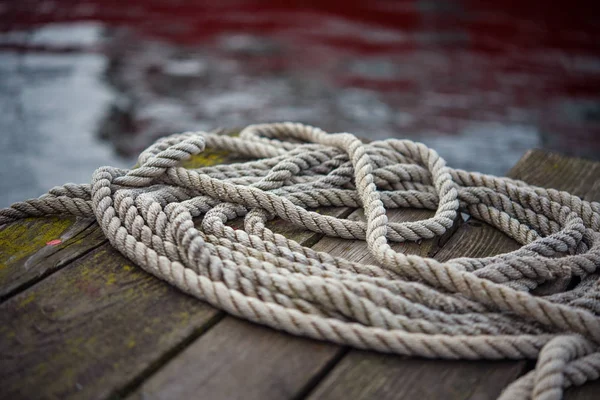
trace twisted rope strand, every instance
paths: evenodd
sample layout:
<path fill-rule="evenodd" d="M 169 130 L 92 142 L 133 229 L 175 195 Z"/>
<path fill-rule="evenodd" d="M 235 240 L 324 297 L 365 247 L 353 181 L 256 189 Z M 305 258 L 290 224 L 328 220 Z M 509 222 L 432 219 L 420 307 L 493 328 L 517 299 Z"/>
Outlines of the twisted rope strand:
<path fill-rule="evenodd" d="M 433 150 L 413 141 L 392 139 L 365 144 L 349 133 L 329 134 L 317 128 L 295 123 L 249 125 L 237 138 L 202 132 L 188 132 L 162 138 L 139 155 L 137 169 L 98 168 L 89 185 L 66 184 L 37 199 L 27 200 L 0 211 L 0 226 L 23 218 L 50 215 L 94 216 L 112 245 L 146 271 L 201 299 L 236 316 L 299 335 L 377 351 L 434 358 L 465 359 L 539 359 L 535 370 L 511 384 L 501 398 L 560 399 L 564 388 L 600 377 L 600 203 L 588 202 L 566 192 L 531 186 L 521 181 L 453 169 Z M 388 242 L 417 241 L 443 235 L 454 223 L 460 211 L 490 224 L 523 245 L 519 250 L 486 258 L 458 258 L 444 262 L 395 252 Z M 365 240 L 378 265 L 364 265 L 310 249 L 267 229 L 266 222 L 276 217 L 312 231 L 335 237 Z M 226 150 L 254 161 L 188 170 L 179 166 L 182 161 L 207 149 Z M 435 216 L 418 222 L 389 223 L 386 211 L 403 207 L 435 209 Z M 322 215 L 307 209 L 325 206 L 363 207 L 366 221 L 353 221 Z M 243 216 L 245 229 L 233 229 L 226 222 Z M 572 289 L 565 290 L 574 276 L 581 282 Z"/>

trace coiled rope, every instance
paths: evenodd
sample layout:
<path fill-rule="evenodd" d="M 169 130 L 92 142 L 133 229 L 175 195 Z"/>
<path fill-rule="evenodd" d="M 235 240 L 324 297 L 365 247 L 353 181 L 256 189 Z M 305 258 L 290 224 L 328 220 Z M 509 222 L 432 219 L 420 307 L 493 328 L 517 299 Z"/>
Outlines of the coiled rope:
<path fill-rule="evenodd" d="M 501 398 L 560 399 L 564 388 L 600 377 L 600 203 L 585 201 L 568 193 L 531 186 L 521 181 L 451 169 L 438 154 L 421 143 L 392 139 L 365 144 L 349 133 L 328 134 L 318 128 L 292 123 L 249 125 L 237 138 L 202 132 L 188 132 L 163 138 L 139 155 L 139 167 L 131 170 L 103 167 L 94 172 L 91 185 L 66 185 L 54 188 L 44 196 L 0 210 L 0 225 L 26 217 L 65 214 L 95 218 L 112 245 L 148 272 L 233 315 L 295 334 L 377 351 L 434 358 L 461 359 L 538 359 L 536 369 L 507 387 Z M 440 236 L 452 226 L 459 212 L 464 212 L 499 229 L 523 245 L 517 251 L 486 258 L 459 258 L 444 262 L 395 252 L 388 242 L 415 241 Z M 363 240 L 380 265 L 364 265 L 312 250 L 267 229 L 264 223 L 277 216 L 295 225 L 330 236 Z M 206 147 L 223 150 L 256 160 L 248 162 L 195 169 L 180 168 L 181 161 L 202 152 Z M 416 222 L 389 223 L 385 210 L 401 207 L 435 209 L 433 218 Z M 307 211 L 322 206 L 363 207 L 367 222 L 344 220 Z M 226 222 L 244 216 L 244 230 L 231 228 Z M 543 296 L 530 293 L 540 285 L 555 291 Z M 202 217 L 201 227 L 195 227 L 193 218 Z M 568 291 L 566 282 L 580 282 Z"/>

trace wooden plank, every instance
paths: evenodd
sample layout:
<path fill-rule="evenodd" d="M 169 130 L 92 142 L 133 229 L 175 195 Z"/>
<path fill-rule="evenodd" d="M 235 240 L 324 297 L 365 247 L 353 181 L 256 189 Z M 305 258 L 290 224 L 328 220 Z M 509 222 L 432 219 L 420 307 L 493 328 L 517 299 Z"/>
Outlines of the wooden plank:
<path fill-rule="evenodd" d="M 234 318 L 228 317 L 189 347 L 180 355 L 145 383 L 132 397 L 137 398 L 162 398 L 185 397 L 200 390 L 209 398 L 264 398 L 269 395 L 279 398 L 291 398 L 303 394 L 319 377 L 317 370 L 320 365 L 325 373 L 344 353 L 339 346 L 322 344 L 312 340 L 295 338 L 283 333 L 277 333 L 247 322 L 237 321 L 237 328 L 227 329 L 236 326 Z M 370 364 L 367 368 L 358 369 L 359 374 L 371 382 L 380 382 L 382 377 L 392 376 L 379 387 L 386 388 L 385 382 L 398 382 L 397 374 L 390 374 L 389 362 L 398 368 L 413 369 L 415 364 L 420 366 L 421 373 L 415 375 L 415 379 L 422 381 L 423 373 L 431 373 L 439 377 L 439 372 L 448 369 L 454 372 L 442 374 L 444 378 L 436 390 L 438 394 L 450 391 L 460 398 L 461 394 L 478 395 L 492 392 L 497 393 L 524 370 L 525 362 L 462 362 L 407 359 L 400 363 L 401 358 L 365 352 L 355 352 L 360 354 L 359 359 L 366 353 L 380 365 L 379 369 Z M 463 251 L 472 256 L 482 256 L 510 250 L 518 247 L 516 243 L 487 225 L 472 221 L 459 231 L 460 242 L 475 234 L 491 246 L 474 245 Z M 324 238 L 312 248 L 364 262 L 372 262 L 364 244 Z M 435 253 L 434 246 L 430 246 L 409 244 L 400 245 L 398 250 L 425 255 Z M 413 385 L 406 397 L 410 398 L 421 389 L 431 390 L 429 385 Z M 339 365 L 354 365 L 354 351 Z M 374 393 L 367 385 L 356 385 L 364 390 L 365 396 L 371 398 Z M 190 370 L 201 371 L 191 379 L 185 378 L 185 372 Z M 348 397 L 347 385 L 339 385 L 341 396 Z M 418 212 L 413 216 L 424 219 L 430 215 L 426 212 Z M 360 218 L 360 212 L 356 212 L 349 218 Z M 391 391 L 389 397 L 395 397 L 399 392 Z M 293 368 L 288 367 L 289 360 L 293 360 Z M 302 357 L 313 352 L 315 357 Z M 349 383 L 357 381 L 350 375 Z M 299 381 L 305 382 L 304 387 L 299 386 Z M 323 393 L 319 393 L 313 397 L 320 398 Z M 439 258 L 446 258 L 442 252 Z M 216 374 L 224 378 L 215 378 Z"/>
<path fill-rule="evenodd" d="M 0 368 L 8 373 L 0 377 L 0 397 L 14 398 L 33 397 L 101 398 L 110 394 L 127 392 L 223 315 L 174 290 L 164 296 L 153 294 L 158 287 L 169 287 L 135 268 L 136 273 L 143 275 L 139 282 L 127 283 L 131 273 L 125 259 L 116 254 L 103 255 L 89 262 L 100 251 L 113 251 L 104 245 L 63 270 L 8 301 L 0 307 Z M 230 375 L 230 385 L 252 369 L 254 379 L 246 381 L 254 387 L 239 385 L 243 390 L 235 391 L 241 396 L 267 394 L 276 389 L 284 398 L 286 393 L 304 394 L 342 355 L 338 346 L 296 338 L 227 317 L 224 327 L 203 337 L 193 345 L 208 337 L 207 343 L 216 344 L 224 361 L 211 371 Z M 176 376 L 193 375 L 199 379 L 209 353 L 192 358 L 180 364 Z M 115 346 L 112 342 L 138 335 L 144 332 L 143 352 L 135 345 L 130 349 L 122 344 Z M 188 312 L 191 323 L 165 319 L 166 313 L 177 315 Z M 145 383 L 168 376 L 162 374 L 178 361 L 179 356 Z M 352 251 L 363 255 L 355 246 L 340 246 L 340 241 L 333 240 L 342 254 Z M 273 378 L 280 369 L 283 377 L 293 374 L 301 377 L 291 383 L 283 378 L 275 382 Z M 156 322 L 135 324 L 130 321 L 146 321 L 141 316 L 153 314 Z M 246 334 L 251 339 L 242 346 L 231 348 L 231 342 L 239 342 Z M 297 353 L 316 351 L 315 363 Z M 421 254 L 434 254 L 435 250 L 424 243 Z M 262 367 L 266 347 L 274 354 Z M 144 386 L 135 395 L 160 395 L 160 392 L 143 391 Z M 244 366 L 233 373 L 226 367 L 233 364 Z M 216 382 L 209 393 L 226 388 Z M 115 281 L 123 282 L 124 288 L 114 288 Z M 243 353 L 243 362 L 230 363 Z M 287 359 L 293 359 L 293 368 L 285 365 Z M 231 392 L 222 392 L 224 397 L 235 398 Z M 178 385 L 168 379 L 163 386 Z M 96 272 L 72 272 L 77 268 Z M 61 283 L 63 274 L 69 274 L 70 278 Z M 91 331 L 95 341 L 85 339 Z M 328 238 L 318 245 L 327 247 Z M 39 367 L 39 360 L 44 360 L 45 367 Z M 49 388 L 40 394 L 39 387 Z M 488 228 L 470 226 L 463 229 Z M 106 360 L 114 360 L 109 368 Z M 310 343 L 294 345 L 296 341 Z M 291 226 L 283 223 L 282 230 Z M 124 293 L 131 290 L 129 299 Z M 232 348 L 225 355 L 223 350 Z M 230 331 L 239 334 L 229 336 Z M 73 308 L 75 315 L 68 314 Z M 155 289 L 148 290 L 144 285 Z"/>
<path fill-rule="evenodd" d="M 254 324 L 232 317 L 227 317 L 186 349 L 172 362 L 150 379 L 129 399 L 176 399 L 197 398 L 200 392 L 201 398 L 212 399 L 292 399 L 301 389 L 304 383 L 326 366 L 332 355 L 332 345 L 326 343 L 284 334 L 272 329 Z"/>
<path fill-rule="evenodd" d="M 0 306 L 0 370 L 4 371 L 0 379 L 0 398 L 102 398 L 116 393 L 127 392 L 129 387 L 171 357 L 186 342 L 195 338 L 224 315 L 220 311 L 184 294 L 142 271 L 106 244 Z M 348 209 L 322 209 L 323 213 L 341 215 L 348 214 Z M 281 224 L 278 230 L 294 236 L 295 229 L 289 224 Z M 315 234 L 302 232 L 296 238 L 310 243 Z"/>
<path fill-rule="evenodd" d="M 106 240 L 101 231 L 93 221 L 87 220 L 78 220 L 74 218 L 45 218 L 35 219 L 31 218 L 7 225 L 0 230 L 0 301 L 5 299 L 49 275 L 89 251 L 103 244 Z"/>
<path fill-rule="evenodd" d="M 19 261 L 33 266 L 44 265 L 56 260 L 56 268 L 63 268 L 0 305 L 0 398 L 71 398 L 92 399 L 118 395 L 177 352 L 186 342 L 195 338 L 223 315 L 217 310 L 182 293 L 138 268 L 106 243 L 90 251 L 94 239 L 103 240 L 97 233 L 101 233 L 94 223 L 52 218 L 20 221 L 7 226 L 1 235 L 8 240 L 0 258 L 18 266 Z M 188 161 L 185 165 L 195 167 L 229 161 L 233 158 L 214 150 Z M 64 248 L 71 251 L 87 249 L 88 253 L 73 263 L 69 252 L 59 250 Z M 69 238 L 69 227 L 74 223 L 83 225 L 82 234 Z M 46 243 L 60 237 L 65 245 L 45 249 Z M 89 231 L 92 240 L 83 234 Z"/>
<path fill-rule="evenodd" d="M 592 186 L 590 190 L 589 190 L 583 198 L 587 201 L 591 201 L 600 202 L 600 176 Z"/>
<path fill-rule="evenodd" d="M 600 380 L 594 380 L 596 381 L 589 382 L 581 386 L 566 389 L 564 393 L 564 400 L 597 400 L 598 396 L 600 392 Z"/>
<path fill-rule="evenodd" d="M 151 276 L 132 264 L 106 243 L 38 284 L 0 304 L 0 398 L 21 399 L 41 398 L 82 399 L 100 399 L 116 393 L 138 378 L 191 337 L 197 335 L 219 315 L 218 311 Z"/>
<path fill-rule="evenodd" d="M 321 399 L 443 399 L 495 398 L 480 395 L 484 393 L 500 393 L 505 382 L 515 380 L 520 371 L 514 368 L 514 362 L 496 362 L 486 361 L 467 363 L 444 360 L 428 360 L 395 356 L 382 356 L 376 353 L 356 350 L 349 353 L 331 373 L 310 398 Z"/>
<path fill-rule="evenodd" d="M 357 350 L 351 350 L 309 396 L 310 399 L 337 399 L 343 394 L 344 399 L 398 399 L 431 398 L 457 399 L 478 398 L 495 398 L 501 392 L 502 388 L 521 374 L 525 367 L 525 362 L 480 362 L 410 358 Z M 441 260 L 461 255 L 475 257 L 485 256 L 519 247 L 511 239 L 501 234 L 485 224 L 469 221 L 457 230 L 433 257 Z M 457 246 L 476 237 L 478 243 L 462 248 Z"/>
<path fill-rule="evenodd" d="M 346 351 L 341 346 L 293 336 L 230 317 L 226 318 L 188 347 L 178 356 L 143 384 L 130 398 L 137 399 L 187 398 L 201 391 L 204 397 L 212 399 L 234 399 L 295 398 L 309 390 L 321 377 Z M 324 237 L 312 247 L 316 250 L 358 261 L 371 262 L 365 258 L 369 253 L 365 242 Z M 390 213 L 390 220 L 398 222 L 426 218 L 432 215 L 431 211 L 413 210 L 404 210 Z M 396 250 L 424 254 L 432 251 L 436 241 L 428 241 L 421 244 L 405 243 L 396 245 Z M 349 219 L 364 219 L 361 209 L 350 214 Z M 184 376 L 191 370 L 195 371 L 193 378 Z M 278 224 L 291 226 L 283 221 Z M 304 240 L 305 245 L 312 240 Z"/>
<path fill-rule="evenodd" d="M 366 242 L 362 241 L 352 241 L 326 237 L 313 246 L 314 250 L 325 252 L 337 256 L 343 257 L 349 260 L 366 264 L 377 264 L 376 260 L 369 251 Z M 426 240 L 420 243 L 408 242 L 391 244 L 396 251 L 424 256 L 428 256 L 437 251 L 441 237 L 433 240 Z M 388 217 L 390 222 L 400 222 L 415 221 L 430 218 L 434 213 L 428 210 L 410 209 L 404 209 L 402 210 L 392 210 L 388 211 Z M 361 208 L 348 217 L 352 220 L 365 220 L 364 214 Z"/>
<path fill-rule="evenodd" d="M 486 362 L 452 361 L 412 359 L 352 350 L 317 387 L 310 397 L 316 399 L 333 399 L 342 397 L 348 399 L 366 399 L 370 398 L 389 399 L 437 398 L 454 399 L 481 398 L 496 398 L 503 388 L 524 372 L 527 366 L 525 361 Z M 593 185 L 597 177 L 600 164 L 567 158 L 539 151 L 531 151 L 509 172 L 510 176 L 541 186 L 550 186 L 582 195 Z M 434 257 L 441 261 L 461 256 L 482 257 L 509 251 L 519 248 L 516 242 L 487 224 L 472 219 L 458 230 Z"/>
<path fill-rule="evenodd" d="M 95 248 L 107 242 L 100 228 L 92 220 L 50 217 L 52 218 L 30 218 L 0 227 L 0 301 L 16 294 L 51 274 Z M 241 159 L 224 151 L 208 149 L 201 154 L 193 157 L 181 164 L 187 168 L 195 168 L 239 161 Z M 235 135 L 237 131 L 229 131 L 228 135 Z"/>
<path fill-rule="evenodd" d="M 289 335 L 229 316 L 227 316 L 207 333 L 198 339 L 142 385 L 130 398 L 139 399 L 188 398 L 201 391 L 207 399 L 241 399 L 290 398 L 334 359 L 339 348 L 331 344 Z M 311 246 L 324 235 L 307 231 L 281 220 L 269 221 L 267 227 L 306 246 Z M 325 208 L 317 211 L 322 214 L 345 218 L 352 210 L 348 208 Z M 195 370 L 193 378 L 186 377 L 183 371 Z"/>
<path fill-rule="evenodd" d="M 600 390 L 600 380 L 596 380 L 578 387 L 570 388 L 565 391 L 564 396 L 564 400 L 589 400 L 596 399 Z M 589 168 L 593 171 L 596 171 L 596 180 L 591 187 L 583 197 L 588 201 L 595 201 L 600 202 L 600 174 L 597 167 L 599 163 L 594 163 L 594 165 L 590 166 L 588 161 L 583 160 L 579 160 L 584 166 L 584 168 Z"/>
<path fill-rule="evenodd" d="M 584 196 L 589 192 L 600 176 L 600 163 L 582 159 L 561 156 L 558 154 L 536 149 L 528 151 L 520 161 L 510 171 L 509 176 L 523 180 L 530 184 L 567 191 L 575 195 Z"/>

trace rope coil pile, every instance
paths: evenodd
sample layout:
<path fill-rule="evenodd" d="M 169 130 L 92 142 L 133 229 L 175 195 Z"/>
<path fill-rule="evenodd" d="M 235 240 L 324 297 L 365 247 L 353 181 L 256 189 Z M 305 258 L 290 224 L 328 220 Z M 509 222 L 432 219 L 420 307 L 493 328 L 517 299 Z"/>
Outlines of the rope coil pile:
<path fill-rule="evenodd" d="M 538 359 L 536 369 L 507 387 L 501 398 L 560 399 L 564 388 L 599 378 L 600 370 L 600 205 L 560 191 L 531 186 L 521 181 L 451 169 L 438 154 L 421 143 L 392 139 L 365 144 L 349 133 L 329 134 L 317 128 L 293 123 L 250 125 L 237 138 L 202 132 L 188 132 L 163 138 L 139 155 L 139 167 L 131 170 L 103 167 L 94 172 L 91 185 L 69 184 L 51 189 L 47 195 L 0 210 L 0 226 L 26 217 L 65 214 L 95 218 L 113 246 L 148 272 L 201 299 L 236 316 L 295 334 L 377 351 L 434 358 L 461 359 Z M 459 258 L 445 262 L 395 252 L 389 242 L 417 241 L 442 235 L 452 227 L 460 211 L 488 223 L 522 244 L 517 251 L 486 258 Z M 364 240 L 380 265 L 364 265 L 312 250 L 269 230 L 264 223 L 276 216 L 306 229 L 339 238 Z M 254 159 L 248 162 L 191 169 L 180 167 L 181 162 L 207 148 L 219 149 Z M 403 207 L 435 209 L 433 218 L 416 222 L 390 223 L 385 210 Z M 343 220 L 307 210 L 325 206 L 363 207 L 366 222 Z M 226 222 L 244 216 L 244 229 L 233 229 Z M 193 222 L 202 216 L 199 227 Z"/>

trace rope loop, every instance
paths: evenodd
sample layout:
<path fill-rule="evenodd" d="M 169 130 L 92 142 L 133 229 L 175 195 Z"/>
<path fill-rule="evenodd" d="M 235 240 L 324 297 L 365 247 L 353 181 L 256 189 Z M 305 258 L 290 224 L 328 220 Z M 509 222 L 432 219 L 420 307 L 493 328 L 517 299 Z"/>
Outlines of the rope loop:
<path fill-rule="evenodd" d="M 587 201 L 563 191 L 532 186 L 522 181 L 449 168 L 437 152 L 421 143 L 391 138 L 366 144 L 350 133 L 329 134 L 319 128 L 287 122 L 247 126 L 236 138 L 212 132 L 187 132 L 162 138 L 139 155 L 138 168 L 127 170 L 103 166 L 94 172 L 90 184 L 57 186 L 41 197 L 21 202 L 0 211 L 0 225 L 12 223 L 22 218 L 61 214 L 95 218 L 112 245 L 143 269 L 187 293 L 239 317 L 295 334 L 365 349 L 432 358 L 463 359 L 538 359 L 536 369 L 512 383 L 501 396 L 506 399 L 560 399 L 565 388 L 600 377 L 600 203 Z M 523 245 L 508 253 L 482 258 L 459 258 L 443 261 L 395 252 L 390 243 L 436 238 L 453 229 L 460 212 L 489 224 Z M 320 234 L 345 239 L 364 240 L 377 265 L 361 264 L 315 250 L 270 230 L 268 221 L 277 217 L 291 225 Z M 208 148 L 227 151 L 252 160 L 235 164 L 186 169 L 180 163 Z M 388 210 L 406 207 L 434 210 L 434 216 L 423 220 L 398 223 L 388 220 Z M 338 218 L 311 210 L 323 207 L 352 207 L 364 210 L 364 220 Z M 243 227 L 235 229 L 230 222 L 243 217 Z"/>

